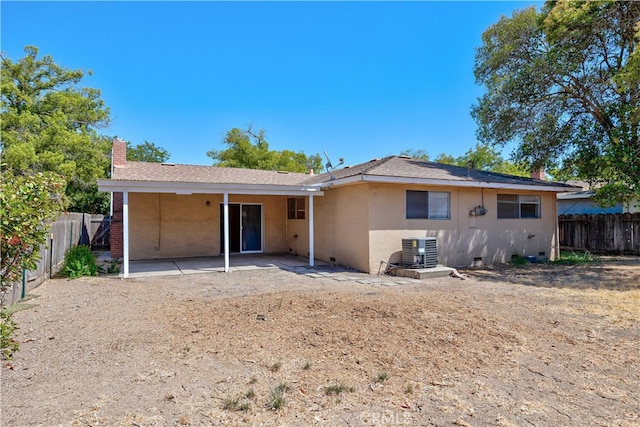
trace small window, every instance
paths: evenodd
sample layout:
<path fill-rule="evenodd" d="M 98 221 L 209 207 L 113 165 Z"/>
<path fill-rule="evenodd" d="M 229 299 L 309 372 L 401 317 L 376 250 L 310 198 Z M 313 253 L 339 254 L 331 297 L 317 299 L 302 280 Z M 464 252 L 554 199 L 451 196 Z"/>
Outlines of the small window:
<path fill-rule="evenodd" d="M 297 198 L 288 198 L 288 219 L 305 219 L 305 197 L 299 197 Z"/>
<path fill-rule="evenodd" d="M 406 219 L 450 219 L 450 192 L 421 191 L 407 190 L 406 195 Z"/>
<path fill-rule="evenodd" d="M 540 218 L 540 196 L 536 195 L 515 195 L 497 194 L 497 218 Z"/>

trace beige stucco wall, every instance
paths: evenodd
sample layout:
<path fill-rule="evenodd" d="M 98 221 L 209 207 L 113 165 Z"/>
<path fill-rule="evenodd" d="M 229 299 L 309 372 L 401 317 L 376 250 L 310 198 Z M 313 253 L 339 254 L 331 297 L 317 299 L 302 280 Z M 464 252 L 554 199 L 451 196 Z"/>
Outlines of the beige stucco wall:
<path fill-rule="evenodd" d="M 216 256 L 220 255 L 220 205 L 223 200 L 222 195 L 207 195 L 203 194 L 185 195 L 150 193 L 131 193 L 129 197 L 130 243 L 130 256 L 131 260 L 179 257 Z M 263 252 L 268 253 L 281 253 L 287 251 L 286 234 L 286 198 L 279 196 L 255 196 L 229 195 L 229 202 L 259 204 L 263 205 Z"/>
<path fill-rule="evenodd" d="M 324 191 L 324 196 L 314 197 L 314 220 L 315 258 L 320 260 L 349 266 L 367 272 L 369 268 L 369 235 L 368 231 L 369 213 L 367 184 L 342 187 L 338 189 L 328 189 Z M 298 254 L 307 256 L 308 252 L 308 213 L 305 220 L 288 220 L 288 234 L 290 244 L 294 244 Z M 299 237 L 292 243 L 291 236 L 297 233 Z"/>
<path fill-rule="evenodd" d="M 292 219 L 286 221 L 286 235 L 288 251 L 290 254 L 308 257 L 309 253 L 309 202 L 308 198 L 305 198 L 305 219 Z M 318 198 L 316 197 L 314 201 L 315 212 L 317 209 L 317 202 Z M 285 211 L 285 219 L 287 215 Z M 314 218 L 314 223 L 315 221 L 317 218 Z"/>
<path fill-rule="evenodd" d="M 382 260 L 395 263 L 400 262 L 402 239 L 412 237 L 437 237 L 438 257 L 441 264 L 456 267 L 471 266 L 475 258 L 481 258 L 483 264 L 491 264 L 509 262 L 513 254 L 538 256 L 542 252 L 553 259 L 557 249 L 557 216 L 555 210 L 555 193 L 543 194 L 532 192 L 484 189 L 452 189 L 444 187 L 433 187 L 379 184 L 370 184 L 369 201 L 370 218 L 369 245 L 370 258 L 368 271 L 373 273 L 378 271 Z M 406 190 L 451 191 L 451 219 L 441 220 L 406 219 Z M 497 219 L 497 196 L 498 192 L 502 194 L 541 194 L 541 219 Z M 483 197 L 487 215 L 473 217 L 469 216 L 469 210 L 481 204 Z"/>

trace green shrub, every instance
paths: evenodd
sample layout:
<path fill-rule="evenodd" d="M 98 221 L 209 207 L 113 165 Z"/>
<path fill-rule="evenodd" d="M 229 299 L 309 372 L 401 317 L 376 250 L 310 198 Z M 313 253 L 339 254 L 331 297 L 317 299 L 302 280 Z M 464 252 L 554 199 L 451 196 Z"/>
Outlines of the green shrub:
<path fill-rule="evenodd" d="M 69 250 L 65 257 L 65 260 L 63 270 L 63 275 L 70 278 L 77 278 L 83 276 L 94 276 L 98 274 L 99 267 L 96 259 L 89 246 L 79 245 Z"/>
<path fill-rule="evenodd" d="M 4 308 L 0 310 L 0 354 L 3 359 L 7 360 L 11 360 L 14 353 L 19 350 L 19 342 L 14 338 L 15 332 L 18 328 L 17 323 L 11 319 L 13 313 Z"/>

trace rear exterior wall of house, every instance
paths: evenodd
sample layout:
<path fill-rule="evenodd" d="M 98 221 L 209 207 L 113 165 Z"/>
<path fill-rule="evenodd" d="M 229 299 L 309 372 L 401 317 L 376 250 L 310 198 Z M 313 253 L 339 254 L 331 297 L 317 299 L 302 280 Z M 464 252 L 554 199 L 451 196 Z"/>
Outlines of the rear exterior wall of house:
<path fill-rule="evenodd" d="M 205 194 L 183 195 L 160 193 L 129 193 L 130 239 L 130 256 L 131 260 L 182 257 L 219 256 L 223 251 L 220 242 L 220 207 L 223 202 L 223 196 L 219 194 Z M 283 253 L 287 251 L 287 243 L 285 238 L 286 218 L 286 196 L 229 195 L 229 204 L 256 204 L 262 206 L 262 247 L 264 253 Z"/>
<path fill-rule="evenodd" d="M 401 262 L 402 239 L 416 237 L 437 237 L 439 263 L 454 267 L 464 267 L 479 263 L 487 265 L 508 262 L 514 254 L 525 256 L 544 256 L 554 259 L 558 253 L 555 193 L 488 189 L 471 189 L 446 187 L 394 184 L 361 183 L 325 190 L 325 196 L 314 198 L 315 246 L 316 259 L 346 265 L 375 275 L 386 263 L 397 263 Z M 450 219 L 407 219 L 406 206 L 406 190 L 450 192 Z M 497 219 L 497 194 L 526 195 L 540 195 L 540 218 Z M 293 253 L 306 256 L 308 252 L 308 215 L 306 220 L 288 220 L 287 237 L 289 247 Z M 470 215 L 470 210 L 483 204 L 487 211 L 485 215 L 475 216 Z"/>
<path fill-rule="evenodd" d="M 545 256 L 553 259 L 557 253 L 557 217 L 555 205 L 555 193 L 546 193 L 506 190 L 415 186 L 384 184 L 369 184 L 370 229 L 369 234 L 369 272 L 377 271 L 382 261 L 397 263 L 401 262 L 402 239 L 414 237 L 436 237 L 439 263 L 453 267 L 471 266 L 475 261 L 484 264 L 494 264 L 508 262 L 514 254 L 525 256 Z M 450 219 L 406 219 L 406 190 L 450 192 Z M 497 217 L 497 194 L 540 195 L 540 218 L 501 219 Z M 481 204 L 486 208 L 486 215 L 470 215 L 471 210 Z"/>

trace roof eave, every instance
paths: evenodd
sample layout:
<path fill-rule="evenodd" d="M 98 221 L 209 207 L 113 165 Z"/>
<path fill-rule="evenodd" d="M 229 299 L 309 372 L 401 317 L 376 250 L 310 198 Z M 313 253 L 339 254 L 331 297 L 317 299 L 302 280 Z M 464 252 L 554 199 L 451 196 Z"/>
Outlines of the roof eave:
<path fill-rule="evenodd" d="M 360 182 L 370 182 L 399 184 L 422 185 L 430 185 L 460 187 L 471 188 L 484 188 L 505 189 L 534 191 L 557 192 L 570 192 L 575 191 L 575 187 L 557 186 L 555 185 L 503 183 L 473 180 L 451 180 L 424 178 L 395 177 L 376 175 L 363 175 L 361 174 L 325 182 L 320 185 L 324 188 L 339 185 L 345 185 Z"/>
<path fill-rule="evenodd" d="M 167 182 L 98 179 L 98 190 L 106 192 L 152 193 L 170 193 L 187 195 L 192 194 L 223 194 L 225 193 L 255 195 L 275 195 L 304 196 L 309 195 L 320 196 L 324 195 L 319 186 L 284 185 L 256 184 L 234 184 Z"/>

